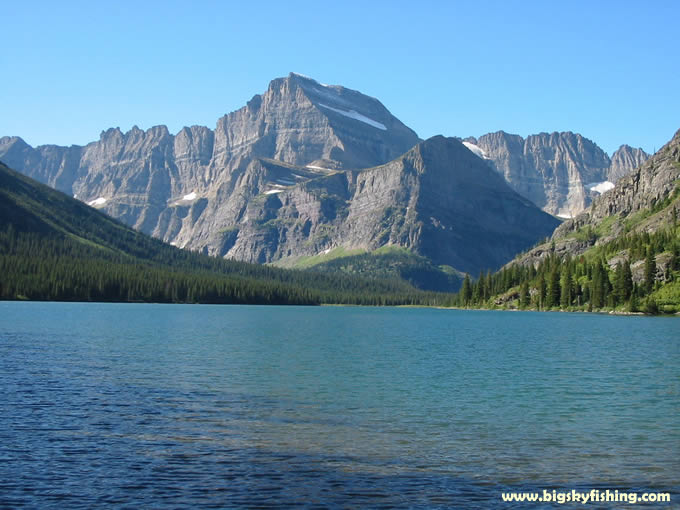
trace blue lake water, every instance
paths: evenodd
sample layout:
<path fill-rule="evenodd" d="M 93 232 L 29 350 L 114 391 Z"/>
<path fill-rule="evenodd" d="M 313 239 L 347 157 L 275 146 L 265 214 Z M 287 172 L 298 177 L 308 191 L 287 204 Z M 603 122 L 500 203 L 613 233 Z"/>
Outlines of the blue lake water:
<path fill-rule="evenodd" d="M 296 507 L 319 508 L 552 508 L 549 504 L 501 503 L 501 491 L 537 489 L 606 489 L 671 492 L 674 507 L 680 507 L 680 320 L 674 319 L 573 314 L 344 307 L 278 307 L 36 303 L 0 303 L 0 508 L 229 508 Z M 586 508 L 620 508 L 591 504 Z"/>

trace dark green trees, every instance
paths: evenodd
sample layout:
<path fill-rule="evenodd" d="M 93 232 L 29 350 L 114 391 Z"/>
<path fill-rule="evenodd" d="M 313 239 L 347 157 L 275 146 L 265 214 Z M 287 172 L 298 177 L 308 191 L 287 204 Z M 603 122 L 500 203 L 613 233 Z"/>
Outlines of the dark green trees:
<path fill-rule="evenodd" d="M 464 285 L 458 301 L 469 307 L 481 306 L 494 307 L 498 303 L 502 306 L 514 306 L 539 310 L 562 309 L 578 309 L 592 311 L 607 309 L 637 311 L 641 309 L 651 313 L 660 308 L 651 295 L 665 283 L 675 282 L 680 276 L 680 233 L 677 228 L 670 228 L 651 233 L 629 233 L 600 247 L 591 256 L 561 257 L 551 252 L 535 266 L 525 267 L 517 265 L 505 268 L 493 274 L 481 275 L 477 283 L 469 280 Z M 659 277 L 655 254 L 663 254 L 663 275 Z M 619 262 L 611 267 L 608 262 L 617 258 Z M 630 266 L 635 263 L 635 272 Z"/>
<path fill-rule="evenodd" d="M 574 292 L 573 291 L 573 284 L 571 270 L 571 264 L 565 264 L 565 266 L 561 273 L 560 284 L 560 308 L 566 308 L 571 306 L 572 301 Z"/>
<path fill-rule="evenodd" d="M 646 252 L 644 273 L 645 275 L 645 289 L 648 294 L 652 291 L 656 277 L 656 263 L 653 250 L 651 246 L 646 249 Z"/>
<path fill-rule="evenodd" d="M 555 265 L 550 271 L 548 275 L 547 283 L 547 287 L 546 300 L 545 307 L 549 309 L 556 306 L 559 306 L 560 300 L 560 276 L 559 272 L 558 265 Z"/>
<path fill-rule="evenodd" d="M 472 294 L 471 284 L 469 275 L 466 274 L 462 286 L 460 293 L 460 301 L 462 306 L 468 306 L 471 300 Z"/>

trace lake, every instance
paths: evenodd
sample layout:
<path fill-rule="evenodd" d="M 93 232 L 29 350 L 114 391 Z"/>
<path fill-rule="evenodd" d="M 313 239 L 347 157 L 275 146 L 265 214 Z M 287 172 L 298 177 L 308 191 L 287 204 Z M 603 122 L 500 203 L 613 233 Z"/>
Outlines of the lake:
<path fill-rule="evenodd" d="M 680 503 L 680 323 L 677 319 L 583 314 L 346 307 L 284 307 L 0 302 L 0 508 L 261 508 L 265 507 L 344 508 L 554 508 L 548 503 L 502 503 L 501 492 L 541 490 L 605 490 L 670 492 L 676 509 Z M 621 508 L 610 502 L 585 508 Z"/>

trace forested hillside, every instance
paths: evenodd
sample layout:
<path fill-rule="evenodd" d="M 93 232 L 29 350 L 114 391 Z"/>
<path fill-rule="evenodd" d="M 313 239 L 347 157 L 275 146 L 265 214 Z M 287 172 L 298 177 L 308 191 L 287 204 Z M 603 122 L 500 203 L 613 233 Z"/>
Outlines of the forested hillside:
<path fill-rule="evenodd" d="M 468 276 L 452 303 L 464 307 L 577 310 L 660 313 L 680 313 L 680 228 L 677 221 L 680 210 L 680 130 L 670 142 L 630 175 L 623 178 L 615 188 L 596 200 L 586 212 L 560 226 L 551 239 L 518 257 L 495 274 L 483 274 L 473 283 Z"/>
<path fill-rule="evenodd" d="M 176 248 L 133 230 L 80 202 L 17 173 L 0 163 L 0 299 L 147 302 L 288 304 L 311 304 L 334 303 L 382 305 L 395 304 L 440 304 L 444 298 L 440 295 L 421 292 L 399 279 L 375 279 L 287 270 L 214 258 Z"/>
<path fill-rule="evenodd" d="M 675 313 L 680 311 L 680 231 L 676 221 L 667 228 L 653 233 L 631 233 L 578 256 L 550 254 L 537 265 L 524 266 L 517 264 L 505 268 L 494 274 L 483 274 L 473 283 L 468 276 L 452 304 L 458 306 L 492 308 L 496 307 L 543 310 L 561 309 L 565 310 L 641 312 L 654 313 Z"/>

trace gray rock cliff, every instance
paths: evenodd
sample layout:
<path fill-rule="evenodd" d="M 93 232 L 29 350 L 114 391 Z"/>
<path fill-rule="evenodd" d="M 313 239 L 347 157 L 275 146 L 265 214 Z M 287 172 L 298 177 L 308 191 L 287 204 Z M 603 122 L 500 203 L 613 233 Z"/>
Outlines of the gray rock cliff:
<path fill-rule="evenodd" d="M 482 269 L 496 268 L 515 254 L 553 231 L 558 222 L 512 190 L 501 177 L 455 139 L 438 136 L 422 142 L 403 155 L 383 165 L 363 170 L 332 171 L 310 179 L 303 176 L 304 168 L 260 160 L 248 165 L 240 186 L 257 187 L 261 194 L 249 200 L 241 200 L 242 190 L 237 187 L 228 207 L 216 207 L 217 201 L 208 200 L 206 210 L 194 227 L 199 233 L 186 232 L 187 246 L 214 254 L 254 262 L 269 262 L 292 257 L 317 255 L 336 248 L 373 250 L 386 245 L 405 247 L 429 258 L 437 264 L 446 264 L 462 271 L 475 273 Z M 302 181 L 287 187 L 278 183 Z"/>
<path fill-rule="evenodd" d="M 578 134 L 568 132 L 532 135 L 526 138 L 500 131 L 484 135 L 478 139 L 468 138 L 464 142 L 503 176 L 513 189 L 549 213 L 565 217 L 573 217 L 581 212 L 600 194 L 612 186 L 619 178 L 628 173 L 645 161 L 648 156 L 642 150 L 623 146 L 611 158 L 593 142 Z"/>
<path fill-rule="evenodd" d="M 614 153 L 611 158 L 611 162 L 607 176 L 608 181 L 615 183 L 621 178 L 640 166 L 649 159 L 650 156 L 640 148 L 634 148 L 624 144 L 618 149 Z"/>
<path fill-rule="evenodd" d="M 404 153 L 419 141 L 417 135 L 398 120 L 377 100 L 343 87 L 323 85 L 311 79 L 292 73 L 287 77 L 273 80 L 264 94 L 255 96 L 242 108 L 219 119 L 215 131 L 201 126 L 186 127 L 173 137 L 163 125 L 144 131 L 135 126 L 125 134 L 117 128 L 103 131 L 99 140 L 82 147 L 41 146 L 34 149 L 17 137 L 0 138 L 0 159 L 27 175 L 87 202 L 138 229 L 166 240 L 180 242 L 175 239 L 204 205 L 207 196 L 228 210 L 239 200 L 229 195 L 238 188 L 242 203 L 259 191 L 245 177 L 249 167 L 258 158 L 269 158 L 296 165 L 327 169 L 362 168 L 382 164 Z M 185 220 L 190 209 L 193 213 Z"/>
<path fill-rule="evenodd" d="M 671 224 L 674 205 L 666 202 L 680 191 L 680 133 L 679 130 L 669 142 L 640 166 L 620 179 L 615 187 L 594 200 L 590 207 L 573 219 L 566 221 L 556 229 L 550 242 L 536 247 L 512 262 L 525 265 L 535 264 L 542 258 L 554 252 L 561 256 L 572 255 L 579 255 L 591 247 L 607 243 L 625 234 L 628 230 L 652 232 Z"/>

